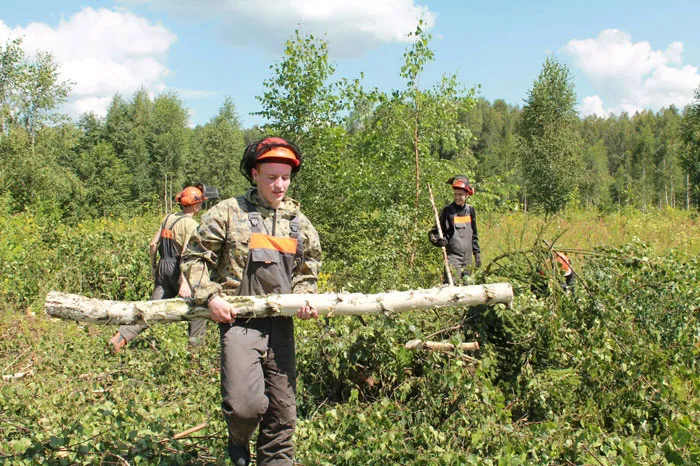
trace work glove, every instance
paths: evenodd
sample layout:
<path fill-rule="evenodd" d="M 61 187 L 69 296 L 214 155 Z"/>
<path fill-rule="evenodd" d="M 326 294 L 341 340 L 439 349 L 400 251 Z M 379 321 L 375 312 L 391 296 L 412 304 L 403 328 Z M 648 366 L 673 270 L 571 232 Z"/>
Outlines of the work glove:
<path fill-rule="evenodd" d="M 475 268 L 477 268 L 477 269 L 481 267 L 482 263 L 480 255 L 480 253 L 476 253 L 474 254 L 475 264 Z"/>
<path fill-rule="evenodd" d="M 447 241 L 445 238 L 441 237 L 438 237 L 435 242 L 436 246 L 440 247 L 444 247 L 447 245 Z"/>

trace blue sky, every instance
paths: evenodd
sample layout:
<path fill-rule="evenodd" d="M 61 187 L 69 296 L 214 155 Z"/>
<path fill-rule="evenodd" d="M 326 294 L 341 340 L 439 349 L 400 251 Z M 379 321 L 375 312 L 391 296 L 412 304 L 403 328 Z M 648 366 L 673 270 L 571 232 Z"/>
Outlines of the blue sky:
<path fill-rule="evenodd" d="M 405 86 L 399 75 L 406 34 L 414 29 L 419 16 L 425 18 L 436 59 L 426 67 L 421 83 L 426 87 L 435 84 L 442 75 L 456 73 L 464 88 L 480 85 L 480 96 L 492 101 L 499 98 L 521 106 L 548 53 L 553 53 L 571 69 L 582 115 L 632 112 L 647 108 L 655 111 L 673 104 L 680 108 L 693 100 L 693 92 L 700 84 L 700 34 L 696 23 L 700 15 L 700 1 L 516 1 L 322 0 L 105 0 L 92 2 L 65 0 L 4 1 L 0 16 L 0 42 L 21 35 L 28 51 L 49 50 L 61 65 L 62 76 L 76 83 L 65 110 L 75 118 L 86 110 L 102 114 L 116 91 L 128 98 L 142 85 L 155 95 L 166 90 L 176 90 L 191 112 L 191 124 L 204 124 L 215 114 L 226 96 L 231 96 L 246 128 L 263 120 L 249 114 L 260 109 L 255 96 L 263 93 L 263 81 L 270 77 L 270 65 L 281 59 L 284 43 L 296 28 L 327 38 L 336 72 L 334 78 L 364 76 L 363 85 L 388 91 Z"/>

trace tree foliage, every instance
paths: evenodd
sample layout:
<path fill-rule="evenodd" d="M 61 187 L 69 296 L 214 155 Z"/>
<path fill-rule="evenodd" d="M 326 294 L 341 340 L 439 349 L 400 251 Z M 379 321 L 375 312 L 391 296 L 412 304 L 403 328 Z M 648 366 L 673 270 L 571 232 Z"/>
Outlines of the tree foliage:
<path fill-rule="evenodd" d="M 700 86 L 695 92 L 695 100 L 688 108 L 683 118 L 682 129 L 682 138 L 686 148 L 681 157 L 681 162 L 687 172 L 692 185 L 691 194 L 695 201 L 696 205 L 700 205 Z"/>
<path fill-rule="evenodd" d="M 14 199 L 11 209 L 21 211 L 36 205 L 65 217 L 87 217 L 120 213 L 171 209 L 173 195 L 185 185 L 201 182 L 219 187 L 224 196 L 235 195 L 247 186 L 236 170 L 244 145 L 267 134 L 283 135 L 303 146 L 306 164 L 290 193 L 321 218 L 335 217 L 335 211 L 326 200 L 331 195 L 330 186 L 347 186 L 351 193 L 338 192 L 342 199 L 364 197 L 358 205 L 380 199 L 395 199 L 401 206 L 412 205 L 413 229 L 426 208 L 422 182 L 437 184 L 451 171 L 465 172 L 479 187 L 474 201 L 482 211 L 510 210 L 528 206 L 554 212 L 567 205 L 608 210 L 630 206 L 640 208 L 698 206 L 692 137 L 694 106 L 682 112 L 673 107 L 654 113 L 646 111 L 631 115 L 579 118 L 572 110 L 573 88 L 568 87 L 568 71 L 553 59 L 547 61 L 522 110 L 498 99 L 492 103 L 477 97 L 477 88 L 465 90 L 455 75 L 446 75 L 433 86 L 421 86 L 421 72 L 432 63 L 430 39 L 419 24 L 405 53 L 403 63 L 397 74 L 405 80 L 406 88 L 384 92 L 363 86 L 362 78 L 333 80 L 334 66 L 329 60 L 326 41 L 297 31 L 288 42 L 283 59 L 273 64 L 258 114 L 268 119 L 265 127 L 241 128 L 233 98 L 226 98 L 219 111 L 206 125 L 188 128 L 187 110 L 174 92 L 156 96 L 141 88 L 132 96 L 115 95 L 104 118 L 85 113 L 76 123 L 66 121 L 58 108 L 70 83 L 61 82 L 51 55 L 25 56 L 20 41 L 8 42 L 2 50 L 0 85 L 3 130 L 0 136 L 4 163 L 0 165 L 0 189 Z M 98 200 L 89 193 L 112 192 L 111 177 L 87 177 L 84 167 L 90 156 L 102 142 L 111 145 L 120 174 L 119 193 L 126 184 L 129 193 L 119 201 Z M 396 172 L 393 183 L 373 183 L 374 174 Z M 358 176 L 377 195 L 368 199 L 358 185 Z M 383 186 L 402 192 L 380 193 Z M 22 110 L 39 105 L 31 116 Z M 333 232 L 337 228 L 332 219 L 326 228 Z M 389 163 L 382 173 L 371 170 Z"/>
<path fill-rule="evenodd" d="M 60 121 L 64 116 L 56 112 L 59 105 L 64 102 L 70 90 L 72 83 L 59 80 L 59 66 L 54 60 L 52 55 L 46 52 L 40 52 L 34 57 L 28 57 L 22 47 L 22 39 L 16 39 L 12 41 L 7 41 L 4 47 L 0 48 L 0 121 L 2 125 L 2 133 L 6 134 L 13 124 L 25 129 L 29 134 L 33 143 L 38 131 L 45 126 Z"/>
<path fill-rule="evenodd" d="M 264 82 L 265 90 L 262 96 L 257 97 L 263 109 L 255 113 L 269 120 L 268 129 L 284 137 L 296 140 L 301 145 L 308 144 L 307 139 L 311 137 L 323 126 L 331 126 L 339 122 L 340 112 L 344 106 L 340 97 L 336 92 L 342 84 L 328 82 L 336 68 L 328 61 L 328 43 L 309 34 L 304 36 L 297 29 L 293 38 L 287 41 L 283 59 L 270 66 L 272 76 Z"/>
<path fill-rule="evenodd" d="M 245 148 L 244 137 L 235 104 L 231 98 L 227 97 L 217 113 L 206 125 L 195 128 L 192 138 L 191 158 L 186 167 L 186 174 L 187 184 L 195 184 L 201 182 L 218 187 L 223 198 L 237 195 L 244 190 L 248 183 L 240 174 L 238 169 L 240 156 Z"/>
<path fill-rule="evenodd" d="M 553 214 L 562 209 L 570 200 L 576 183 L 580 165 L 580 138 L 578 132 L 575 105 L 576 97 L 571 76 L 567 67 L 552 57 L 547 57 L 538 78 L 529 92 L 523 109 L 521 131 L 523 140 L 520 150 L 524 184 L 526 191 L 525 197 L 531 205 L 543 208 L 546 213 Z"/>

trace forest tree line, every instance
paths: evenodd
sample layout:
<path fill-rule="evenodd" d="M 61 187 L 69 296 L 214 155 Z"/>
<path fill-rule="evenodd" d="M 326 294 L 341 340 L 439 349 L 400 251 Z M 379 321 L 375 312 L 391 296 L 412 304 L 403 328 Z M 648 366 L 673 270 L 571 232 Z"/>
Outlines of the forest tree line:
<path fill-rule="evenodd" d="M 387 92 L 365 87 L 360 80 L 335 80 L 325 41 L 297 33 L 288 41 L 283 59 L 273 64 L 257 113 L 270 123 L 263 127 L 242 128 L 233 97 L 226 97 L 217 113 L 206 124 L 190 127 L 188 109 L 174 91 L 153 96 L 144 88 L 130 96 L 114 95 L 104 118 L 86 112 L 75 122 L 59 111 L 73 84 L 60 79 L 59 66 L 48 53 L 26 56 L 20 40 L 10 41 L 0 48 L 0 157 L 0 196 L 12 212 L 35 210 L 60 218 L 82 218 L 171 210 L 174 195 L 185 185 L 201 182 L 219 187 L 224 197 L 239 193 L 247 186 L 237 169 L 245 144 L 265 134 L 287 136 L 302 148 L 306 165 L 293 193 L 317 215 L 328 214 L 325 200 L 330 196 L 349 208 L 343 210 L 356 218 L 414 207 L 413 217 L 426 201 L 422 199 L 425 181 L 439 184 L 456 172 L 467 173 L 477 188 L 476 204 L 486 210 L 541 209 L 552 214 L 567 205 L 604 210 L 631 207 L 645 210 L 655 208 L 696 208 L 700 199 L 700 90 L 694 103 L 683 109 L 672 107 L 653 112 L 580 118 L 575 110 L 576 94 L 568 69 L 554 57 L 547 58 L 522 107 L 478 97 L 476 89 L 465 89 L 454 75 L 447 75 L 431 89 L 418 88 L 420 74 L 431 60 L 430 38 L 417 27 L 415 40 L 405 53 L 401 73 L 406 88 Z"/>

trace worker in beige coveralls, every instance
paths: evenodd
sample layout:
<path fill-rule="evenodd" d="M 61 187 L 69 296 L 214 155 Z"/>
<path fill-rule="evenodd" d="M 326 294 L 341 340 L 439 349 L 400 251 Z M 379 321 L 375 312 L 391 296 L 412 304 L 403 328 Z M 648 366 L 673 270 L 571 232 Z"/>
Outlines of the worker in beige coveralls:
<path fill-rule="evenodd" d="M 153 300 L 169 299 L 178 296 L 185 298 L 191 297 L 191 291 L 187 282 L 181 274 L 181 253 L 190 238 L 195 232 L 198 224 L 194 217 L 202 209 L 202 204 L 207 198 L 200 187 L 188 186 L 176 196 L 176 202 L 182 207 L 180 212 L 168 214 L 163 220 L 149 245 L 150 256 L 155 285 L 151 298 Z M 113 351 L 118 352 L 126 345 L 149 327 L 146 323 L 119 326 L 118 332 L 110 339 L 110 344 Z M 203 319 L 189 321 L 188 328 L 189 337 L 188 346 L 196 346 L 202 344 L 205 338 L 207 321 Z"/>

